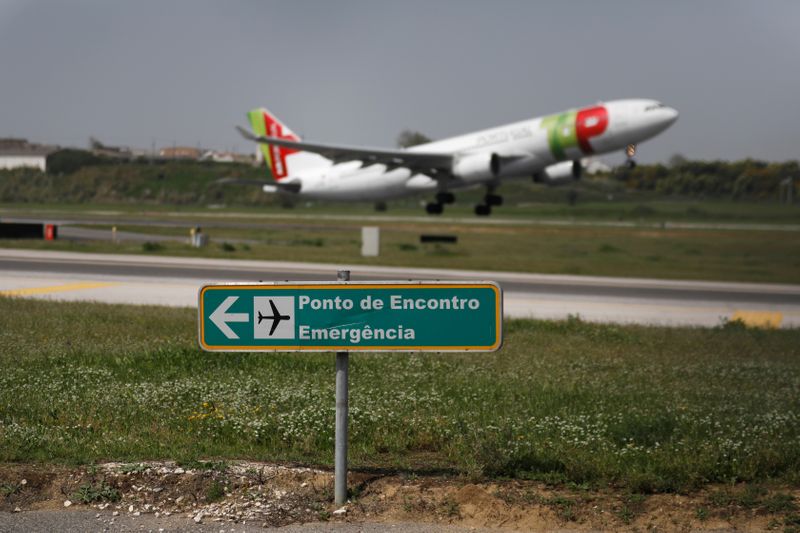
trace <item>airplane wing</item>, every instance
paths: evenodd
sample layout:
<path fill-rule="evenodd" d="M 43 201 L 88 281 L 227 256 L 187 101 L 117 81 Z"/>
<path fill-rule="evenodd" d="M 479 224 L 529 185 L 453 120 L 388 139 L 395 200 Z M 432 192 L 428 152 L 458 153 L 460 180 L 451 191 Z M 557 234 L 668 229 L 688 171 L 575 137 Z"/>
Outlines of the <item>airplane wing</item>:
<path fill-rule="evenodd" d="M 357 147 L 352 147 L 313 143 L 263 136 L 258 136 L 243 128 L 237 126 L 237 130 L 246 138 L 255 142 L 275 145 L 298 150 L 317 153 L 337 163 L 345 161 L 356 160 L 369 164 L 382 163 L 391 168 L 403 167 L 434 176 L 442 173 L 449 175 L 452 167 L 453 155 L 448 153 L 440 153 L 420 152 L 403 150 L 380 149 Z"/>

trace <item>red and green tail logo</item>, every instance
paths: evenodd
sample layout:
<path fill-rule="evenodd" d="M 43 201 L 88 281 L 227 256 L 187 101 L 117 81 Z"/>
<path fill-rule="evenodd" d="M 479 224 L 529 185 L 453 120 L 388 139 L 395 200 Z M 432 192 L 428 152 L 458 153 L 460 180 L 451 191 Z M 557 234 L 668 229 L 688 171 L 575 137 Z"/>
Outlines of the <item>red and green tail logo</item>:
<path fill-rule="evenodd" d="M 296 141 L 301 139 L 264 108 L 252 110 L 247 114 L 254 133 L 259 136 L 265 136 Z M 283 179 L 288 175 L 288 171 L 286 159 L 288 155 L 295 153 L 298 150 L 267 144 L 260 144 L 261 151 L 270 169 L 273 176 L 276 181 Z"/>

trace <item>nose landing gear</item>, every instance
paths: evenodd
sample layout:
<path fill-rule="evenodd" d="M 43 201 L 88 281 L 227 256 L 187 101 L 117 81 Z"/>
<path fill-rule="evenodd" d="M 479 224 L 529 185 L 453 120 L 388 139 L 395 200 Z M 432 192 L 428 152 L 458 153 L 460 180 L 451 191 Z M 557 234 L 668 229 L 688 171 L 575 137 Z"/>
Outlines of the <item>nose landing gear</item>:
<path fill-rule="evenodd" d="M 626 148 L 625 152 L 627 158 L 625 163 L 627 167 L 631 169 L 636 168 L 637 164 L 634 157 L 636 150 L 636 144 L 629 144 Z"/>

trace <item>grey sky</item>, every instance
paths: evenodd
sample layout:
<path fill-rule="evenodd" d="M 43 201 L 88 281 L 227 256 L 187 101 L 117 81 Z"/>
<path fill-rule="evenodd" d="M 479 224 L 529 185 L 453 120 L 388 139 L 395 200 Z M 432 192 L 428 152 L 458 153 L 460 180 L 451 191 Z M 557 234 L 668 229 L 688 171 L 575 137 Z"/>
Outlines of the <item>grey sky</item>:
<path fill-rule="evenodd" d="M 439 138 L 610 99 L 635 96 L 658 98 L 682 112 L 674 128 L 640 148 L 640 161 L 665 160 L 676 151 L 693 158 L 757 158 L 780 160 L 800 158 L 800 1 L 560 1 L 546 2 L 489 0 L 365 1 L 74 1 L 0 0 L 0 136 L 23 136 L 38 141 L 85 147 L 91 134 L 107 142 L 146 148 L 173 144 L 250 150 L 233 128 L 251 107 L 267 106 L 298 133 L 317 141 L 390 147 L 401 129 L 410 127 Z"/>

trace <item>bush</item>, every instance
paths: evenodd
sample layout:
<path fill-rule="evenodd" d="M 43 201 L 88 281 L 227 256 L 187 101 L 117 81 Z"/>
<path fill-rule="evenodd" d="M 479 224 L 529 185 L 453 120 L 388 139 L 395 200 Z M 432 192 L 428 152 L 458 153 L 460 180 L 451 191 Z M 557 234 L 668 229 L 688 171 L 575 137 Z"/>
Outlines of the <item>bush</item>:
<path fill-rule="evenodd" d="M 75 149 L 62 149 L 48 156 L 47 161 L 47 169 L 50 174 L 71 174 L 86 166 L 92 166 L 104 163 L 104 159 L 93 154 L 87 151 Z"/>

